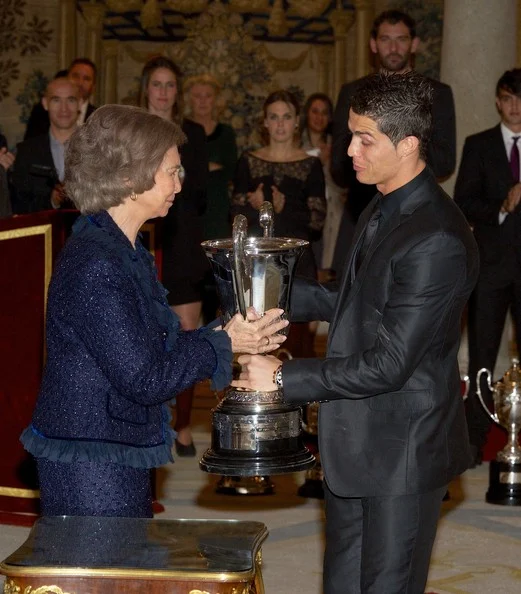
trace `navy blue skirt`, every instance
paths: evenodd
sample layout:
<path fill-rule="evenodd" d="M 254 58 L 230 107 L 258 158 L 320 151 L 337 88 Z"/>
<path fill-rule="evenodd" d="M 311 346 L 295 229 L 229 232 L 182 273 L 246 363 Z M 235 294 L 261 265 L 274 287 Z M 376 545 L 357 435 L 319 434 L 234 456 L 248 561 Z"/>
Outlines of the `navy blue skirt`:
<path fill-rule="evenodd" d="M 134 468 L 111 463 L 93 462 L 79 462 L 67 463 L 55 462 L 40 458 L 37 462 L 40 487 L 41 514 L 45 516 L 70 515 L 77 516 L 142 517 L 153 518 L 150 469 Z"/>

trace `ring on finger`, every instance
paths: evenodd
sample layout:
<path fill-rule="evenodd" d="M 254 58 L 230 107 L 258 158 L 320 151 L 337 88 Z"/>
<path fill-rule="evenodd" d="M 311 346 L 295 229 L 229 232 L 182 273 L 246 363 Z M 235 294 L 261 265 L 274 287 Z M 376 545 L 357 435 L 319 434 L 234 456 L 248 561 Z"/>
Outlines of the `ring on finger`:
<path fill-rule="evenodd" d="M 270 344 L 270 338 L 267 336 L 265 337 L 266 341 L 265 346 L 269 346 Z"/>

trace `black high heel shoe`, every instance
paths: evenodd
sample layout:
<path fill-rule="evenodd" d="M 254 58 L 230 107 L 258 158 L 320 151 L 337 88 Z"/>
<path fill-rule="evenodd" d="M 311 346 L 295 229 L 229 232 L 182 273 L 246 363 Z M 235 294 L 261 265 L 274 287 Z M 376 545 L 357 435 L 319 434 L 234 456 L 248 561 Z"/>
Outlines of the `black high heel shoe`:
<path fill-rule="evenodd" d="M 180 457 L 196 457 L 196 449 L 192 440 L 191 444 L 185 445 L 181 443 L 176 439 L 175 442 L 175 446 L 176 454 Z"/>

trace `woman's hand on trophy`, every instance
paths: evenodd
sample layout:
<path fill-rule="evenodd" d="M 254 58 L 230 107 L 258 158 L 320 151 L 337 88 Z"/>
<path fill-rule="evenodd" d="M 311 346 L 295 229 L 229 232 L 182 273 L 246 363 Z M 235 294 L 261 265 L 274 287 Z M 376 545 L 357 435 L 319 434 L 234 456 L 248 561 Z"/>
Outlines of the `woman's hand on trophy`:
<path fill-rule="evenodd" d="M 224 329 L 229 335 L 232 342 L 232 351 L 235 353 L 247 353 L 252 354 L 267 353 L 277 349 L 286 340 L 286 336 L 277 333 L 289 324 L 288 320 L 280 319 L 285 310 L 277 308 L 270 309 L 262 316 L 256 313 L 253 308 L 248 308 L 247 314 L 245 320 L 240 314 L 236 314 L 226 325 Z"/>
<path fill-rule="evenodd" d="M 266 356 L 252 355 L 242 355 L 238 358 L 238 362 L 241 366 L 241 372 L 238 379 L 232 381 L 231 385 L 236 388 L 242 388 L 257 391 L 271 391 L 278 390 L 274 380 L 275 373 L 282 362 L 274 356 L 270 355 Z"/>

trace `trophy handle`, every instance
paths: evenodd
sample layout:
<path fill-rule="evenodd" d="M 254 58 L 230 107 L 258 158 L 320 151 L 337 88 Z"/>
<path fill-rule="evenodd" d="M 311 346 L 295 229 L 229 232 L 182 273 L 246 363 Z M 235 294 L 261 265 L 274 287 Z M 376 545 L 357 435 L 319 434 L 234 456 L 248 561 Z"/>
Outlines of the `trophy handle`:
<path fill-rule="evenodd" d="M 235 293 L 237 298 L 239 311 L 244 318 L 246 318 L 246 308 L 244 287 L 245 257 L 244 244 L 247 234 L 247 218 L 240 214 L 235 216 L 233 223 L 232 238 L 233 236 L 233 253 L 232 274 Z"/>
<path fill-rule="evenodd" d="M 498 424 L 500 424 L 498 417 L 496 412 L 491 413 L 489 409 L 485 403 L 480 389 L 480 379 L 482 374 L 485 373 L 487 374 L 487 383 L 490 390 L 493 391 L 493 388 L 491 382 L 491 374 L 489 370 L 485 368 L 482 368 L 478 371 L 476 380 L 477 384 L 476 389 L 477 387 L 477 394 L 481 403 L 483 408 L 492 420 Z"/>
<path fill-rule="evenodd" d="M 273 205 L 268 201 L 264 201 L 261 206 L 259 210 L 259 221 L 260 225 L 263 229 L 263 237 L 273 237 L 274 233 L 274 216 Z"/>

